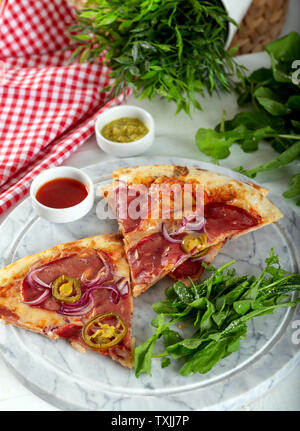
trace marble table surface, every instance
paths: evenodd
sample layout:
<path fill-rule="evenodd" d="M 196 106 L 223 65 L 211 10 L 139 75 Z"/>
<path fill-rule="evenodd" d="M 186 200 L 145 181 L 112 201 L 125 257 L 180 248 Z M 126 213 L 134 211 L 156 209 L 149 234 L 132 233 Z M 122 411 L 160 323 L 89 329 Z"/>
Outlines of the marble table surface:
<path fill-rule="evenodd" d="M 214 127 L 221 117 L 224 108 L 229 118 L 237 112 L 236 99 L 231 95 L 226 95 L 216 101 L 216 98 L 208 98 L 202 101 L 204 111 L 194 113 L 192 119 L 183 114 L 174 117 L 175 110 L 173 106 L 157 99 L 152 103 L 146 101 L 140 102 L 131 97 L 127 102 L 143 107 L 151 112 L 155 119 L 157 131 L 154 146 L 142 155 L 148 158 L 150 164 L 152 156 L 173 156 L 200 160 L 205 162 L 210 161 L 197 150 L 193 140 L 194 135 L 198 127 Z M 10 371 L 0 356 L 0 411 L 15 411 L 19 410 L 36 411 L 54 411 L 59 409 L 41 399 L 28 390 Z M 286 376 L 267 392 L 251 402 L 241 406 L 237 410 L 300 410 L 300 369 L 299 364 Z M 110 155 L 103 153 L 98 147 L 93 135 L 75 154 L 70 157 L 66 164 L 71 166 L 82 167 L 112 159 Z M 269 159 L 274 153 L 269 147 L 262 145 L 259 154 L 245 154 L 238 148 L 233 149 L 231 157 L 221 162 L 222 167 L 232 168 L 242 164 L 250 168 Z M 286 187 L 289 178 L 299 166 L 299 161 L 291 165 L 275 172 L 262 174 L 257 178 L 258 182 L 268 188 L 272 193 L 281 194 Z M 282 33 L 285 34 L 292 30 L 300 31 L 298 19 L 300 10 L 300 3 L 296 0 L 291 0 L 288 18 Z M 244 56 L 240 59 L 250 70 L 268 64 L 268 59 L 263 53 L 254 55 Z M 293 201 L 285 201 L 292 208 L 297 210 Z M 1 223 L 13 208 L 0 218 Z"/>

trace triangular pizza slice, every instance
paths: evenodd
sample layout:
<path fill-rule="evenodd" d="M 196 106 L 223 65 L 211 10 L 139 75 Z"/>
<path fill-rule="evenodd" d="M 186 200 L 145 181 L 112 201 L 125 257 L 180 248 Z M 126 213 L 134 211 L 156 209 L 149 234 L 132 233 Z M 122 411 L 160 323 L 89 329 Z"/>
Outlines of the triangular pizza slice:
<path fill-rule="evenodd" d="M 252 183 L 239 181 L 227 176 L 196 168 L 171 165 L 150 165 L 124 168 L 114 171 L 112 184 L 104 187 L 100 190 L 116 213 L 120 230 L 123 235 L 127 259 L 130 266 L 133 296 L 137 296 L 189 259 L 198 257 L 205 249 L 275 222 L 283 216 L 280 210 L 266 197 L 268 190 Z"/>
<path fill-rule="evenodd" d="M 63 338 L 68 340 L 74 348 L 82 352 L 92 350 L 103 355 L 107 355 L 124 366 L 133 368 L 133 347 L 131 337 L 131 320 L 133 305 L 129 276 L 129 270 L 120 234 L 109 234 L 91 237 L 59 245 L 31 256 L 25 257 L 5 267 L 0 270 L 0 320 L 39 333 L 52 339 Z"/>

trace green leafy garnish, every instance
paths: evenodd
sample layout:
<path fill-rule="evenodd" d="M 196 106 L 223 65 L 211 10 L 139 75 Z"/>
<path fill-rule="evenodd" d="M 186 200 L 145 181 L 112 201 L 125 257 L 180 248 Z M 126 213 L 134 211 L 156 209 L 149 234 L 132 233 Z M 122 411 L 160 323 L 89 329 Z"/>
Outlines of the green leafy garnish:
<path fill-rule="evenodd" d="M 205 373 L 211 370 L 219 361 L 240 348 L 240 341 L 247 336 L 247 322 L 255 317 L 271 314 L 278 307 L 293 307 L 299 302 L 300 298 L 291 299 L 291 295 L 295 292 L 300 291 L 300 274 L 289 274 L 280 267 L 278 257 L 271 248 L 270 255 L 265 261 L 265 267 L 258 277 L 246 275 L 238 276 L 234 269 L 230 268 L 234 261 L 229 262 L 218 269 L 204 265 L 207 270 L 212 272 L 211 276 L 204 281 L 198 284 L 191 282 L 191 288 L 186 287 L 180 280 L 165 290 L 166 299 L 153 305 L 153 309 L 158 315 L 151 323 L 156 329 L 155 333 L 147 340 L 135 348 L 135 373 L 137 377 L 142 373 L 147 373 L 151 375 L 152 358 L 162 358 L 162 368 L 166 367 L 174 360 L 181 360 L 182 366 L 179 372 L 183 377 L 195 373 Z M 190 329 L 191 335 L 185 338 L 176 330 L 169 327 L 179 322 L 184 322 L 185 326 Z M 165 348 L 162 353 L 154 354 L 156 343 L 162 336 Z"/>
<path fill-rule="evenodd" d="M 77 22 L 69 28 L 69 36 L 74 43 L 74 51 L 71 59 L 79 58 L 81 62 L 98 60 L 100 56 L 105 56 L 104 60 L 112 70 L 113 83 L 108 89 L 116 96 L 127 87 L 131 88 L 136 96 L 142 99 L 147 98 L 151 99 L 156 95 L 176 103 L 178 112 L 183 110 L 189 114 L 191 106 L 197 109 L 201 107 L 196 97 L 197 93 L 203 95 L 206 89 L 209 93 L 221 90 L 230 91 L 233 76 L 242 76 L 243 68 L 237 64 L 233 58 L 234 50 L 225 50 L 229 22 L 233 22 L 219 0 L 89 0 L 84 9 L 77 12 Z"/>
<path fill-rule="evenodd" d="M 300 158 L 300 84 L 293 79 L 294 70 L 292 66 L 294 60 L 300 58 L 300 35 L 294 31 L 288 35 L 267 45 L 266 49 L 271 59 L 271 67 L 258 69 L 247 77 L 243 77 L 236 89 L 238 93 L 238 102 L 240 106 L 246 106 L 252 109 L 237 114 L 233 119 L 225 121 L 224 114 L 221 123 L 217 125 L 215 130 L 209 129 L 199 129 L 196 134 L 195 139 L 196 144 L 203 153 L 213 158 L 217 164 L 219 160 L 226 158 L 230 155 L 230 148 L 234 142 L 239 144 L 244 152 L 253 152 L 259 150 L 259 144 L 263 139 L 272 146 L 281 155 L 253 169 L 238 168 L 234 169 L 253 178 L 260 172 L 278 168 L 288 164 Z M 300 189 L 299 172 L 290 181 L 290 188 L 282 194 L 285 198 L 300 197 Z M 295 203 L 300 206 L 300 198 Z"/>

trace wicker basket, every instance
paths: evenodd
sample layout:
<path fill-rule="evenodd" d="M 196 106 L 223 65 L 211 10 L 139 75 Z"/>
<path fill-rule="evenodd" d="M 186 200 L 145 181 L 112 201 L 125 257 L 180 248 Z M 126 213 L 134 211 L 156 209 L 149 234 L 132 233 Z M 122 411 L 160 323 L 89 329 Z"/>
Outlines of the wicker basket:
<path fill-rule="evenodd" d="M 278 37 L 286 18 L 289 3 L 288 0 L 253 0 L 251 5 L 246 15 L 234 37 L 231 46 L 239 46 L 238 55 L 262 51 L 267 44 Z M 75 7 L 79 9 L 83 7 L 86 0 L 69 0 Z"/>
<path fill-rule="evenodd" d="M 238 55 L 263 51 L 264 47 L 279 36 L 287 15 L 289 3 L 289 0 L 253 0 L 251 5 L 246 15 L 232 41 L 231 46 L 237 45 L 239 48 L 237 55 Z"/>

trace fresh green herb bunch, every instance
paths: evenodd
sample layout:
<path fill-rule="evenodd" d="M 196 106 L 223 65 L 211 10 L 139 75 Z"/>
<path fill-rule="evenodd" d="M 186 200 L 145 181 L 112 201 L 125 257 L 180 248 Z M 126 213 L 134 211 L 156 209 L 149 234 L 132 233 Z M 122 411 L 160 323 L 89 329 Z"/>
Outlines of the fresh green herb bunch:
<path fill-rule="evenodd" d="M 202 109 L 196 98 L 196 93 L 204 94 L 205 88 L 209 92 L 224 90 L 230 91 L 233 76 L 241 76 L 243 68 L 237 65 L 232 56 L 234 50 L 225 51 L 225 45 L 229 23 L 233 22 L 227 14 L 219 0 L 89 0 L 84 9 L 77 12 L 77 23 L 69 27 L 69 36 L 75 43 L 75 50 L 71 59 L 80 58 L 80 62 L 97 60 L 101 55 L 105 54 L 106 61 L 112 70 L 113 85 L 106 91 L 113 90 L 114 95 L 120 94 L 124 88 L 128 87 L 132 89 L 136 97 L 152 99 L 156 95 L 177 103 L 177 112 L 183 110 L 189 113 L 191 106 Z"/>
<path fill-rule="evenodd" d="M 157 313 L 157 317 L 153 319 L 152 324 L 156 329 L 154 334 L 147 340 L 135 348 L 135 372 L 137 377 L 142 373 L 151 374 L 152 357 L 163 359 L 161 365 L 164 369 L 173 360 L 181 360 L 180 374 L 186 376 L 197 372 L 203 374 L 212 369 L 221 359 L 226 357 L 240 348 L 240 341 L 246 337 L 247 331 L 247 322 L 255 317 L 271 314 L 276 308 L 294 306 L 299 302 L 300 298 L 291 299 L 291 294 L 300 290 L 300 274 L 289 274 L 280 267 L 278 257 L 271 248 L 270 255 L 265 261 L 265 267 L 258 277 L 246 275 L 237 276 L 235 270 L 230 268 L 234 261 L 227 263 L 218 269 L 204 265 L 206 269 L 212 271 L 212 275 L 201 283 L 191 283 L 191 288 L 186 287 L 182 282 L 177 282 L 165 290 L 166 299 L 153 305 L 153 309 Z M 184 338 L 177 330 L 170 329 L 170 326 L 180 322 L 185 322 L 185 326 L 191 328 L 191 335 Z M 159 354 L 153 354 L 157 340 L 162 337 L 164 341 L 165 351 Z"/>
<path fill-rule="evenodd" d="M 300 83 L 299 74 L 295 68 L 295 61 L 300 60 L 300 34 L 293 32 L 288 35 L 267 45 L 265 49 L 270 57 L 271 67 L 257 69 L 249 76 L 244 76 L 236 89 L 238 94 L 238 104 L 246 108 L 244 112 L 239 112 L 233 119 L 225 121 L 224 117 L 215 130 L 202 128 L 197 131 L 196 138 L 196 144 L 203 153 L 213 157 L 215 161 L 226 158 L 230 155 L 230 148 L 233 143 L 238 143 L 245 152 L 253 152 L 259 150 L 259 144 L 263 139 L 271 145 L 281 155 L 269 161 L 252 169 L 246 169 L 239 166 L 236 170 L 252 178 L 261 172 L 278 168 L 298 159 L 300 155 Z M 300 206 L 300 171 L 290 179 L 288 189 L 282 195 L 287 198 L 296 198 L 296 204 Z"/>

